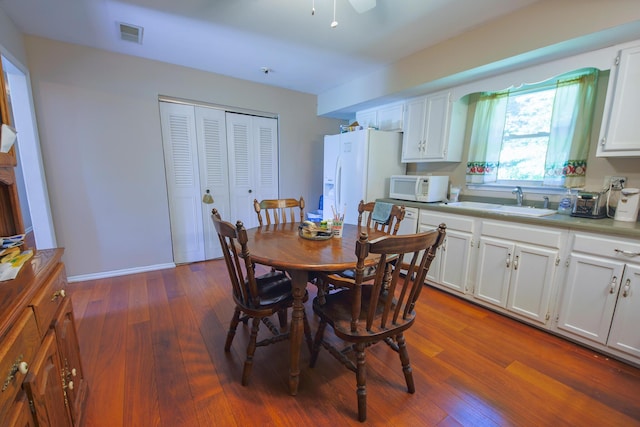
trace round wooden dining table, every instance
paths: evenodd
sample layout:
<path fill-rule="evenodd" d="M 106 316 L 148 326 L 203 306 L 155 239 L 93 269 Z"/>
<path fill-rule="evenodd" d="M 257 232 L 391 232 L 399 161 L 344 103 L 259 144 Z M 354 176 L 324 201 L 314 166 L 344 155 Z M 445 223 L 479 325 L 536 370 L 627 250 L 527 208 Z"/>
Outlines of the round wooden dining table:
<path fill-rule="evenodd" d="M 336 272 L 355 268 L 357 260 L 355 252 L 355 244 L 361 232 L 366 232 L 370 240 L 386 235 L 383 232 L 360 226 L 345 224 L 342 237 L 333 237 L 327 240 L 308 240 L 299 235 L 299 222 L 267 225 L 247 230 L 249 251 L 253 262 L 289 272 L 292 279 L 293 297 L 294 298 L 290 331 L 290 363 L 289 382 L 290 394 L 297 395 L 300 371 L 299 358 L 303 334 L 303 300 L 310 273 L 315 271 Z M 365 260 L 365 265 L 374 265 L 379 259 L 378 255 L 372 254 Z"/>

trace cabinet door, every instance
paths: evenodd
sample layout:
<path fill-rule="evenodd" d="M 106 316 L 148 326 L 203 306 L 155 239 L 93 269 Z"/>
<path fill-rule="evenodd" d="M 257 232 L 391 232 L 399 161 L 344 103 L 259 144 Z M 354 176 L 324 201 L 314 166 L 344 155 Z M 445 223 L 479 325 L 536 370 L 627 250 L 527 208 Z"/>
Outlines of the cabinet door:
<path fill-rule="evenodd" d="M 620 284 L 620 288 L 608 342 L 608 346 L 630 354 L 636 357 L 640 357 L 640 334 L 638 330 L 640 323 L 640 266 L 627 264 Z"/>
<path fill-rule="evenodd" d="M 598 155 L 605 156 L 640 156 L 640 141 L 638 137 L 640 130 L 640 123 L 637 119 L 637 112 L 640 105 L 640 46 L 622 50 L 619 59 L 615 76 L 610 78 L 610 85 L 613 85 L 613 99 L 607 100 L 610 111 L 606 125 L 606 131 L 598 149 Z"/>
<path fill-rule="evenodd" d="M 461 293 L 465 293 L 469 272 L 469 265 L 472 235 L 470 233 L 466 233 L 453 230 L 447 230 L 446 238 L 441 248 L 441 254 L 442 258 L 440 282 L 442 285 Z"/>
<path fill-rule="evenodd" d="M 437 248 L 435 256 L 427 273 L 426 279 L 431 282 L 442 284 L 441 278 L 442 274 L 443 250 L 443 244 Z M 418 225 L 418 233 L 421 233 L 432 230 L 438 227 L 427 224 L 422 223 Z M 449 234 L 451 232 L 447 229 L 447 237 Z"/>
<path fill-rule="evenodd" d="M 546 324 L 549 316 L 548 310 L 558 254 L 557 250 L 521 244 L 517 244 L 512 264 L 513 271 L 509 288 L 509 293 L 507 309 L 540 323 Z"/>
<path fill-rule="evenodd" d="M 390 105 L 380 108 L 377 113 L 377 122 L 379 130 L 392 131 L 403 131 L 403 104 L 396 104 L 394 105 Z"/>
<path fill-rule="evenodd" d="M 424 159 L 435 161 L 445 159 L 448 140 L 449 117 L 450 105 L 450 93 L 449 91 L 426 96 L 426 113 L 424 137 L 426 143 L 423 154 Z"/>
<path fill-rule="evenodd" d="M 78 342 L 77 338 L 72 306 L 70 299 L 66 299 L 59 316 L 54 324 L 57 346 L 59 351 L 61 372 L 62 377 L 66 386 L 65 393 L 67 402 L 74 425 L 79 425 L 82 415 L 83 402 L 86 394 L 87 386 L 81 362 Z"/>
<path fill-rule="evenodd" d="M 28 401 L 25 394 L 21 391 L 21 396 L 16 399 L 11 408 L 6 418 L 6 426 L 17 427 L 35 427 L 36 425 L 31 412 Z"/>
<path fill-rule="evenodd" d="M 624 267 L 624 262 L 603 259 L 583 254 L 572 253 L 558 318 L 558 328 L 565 331 L 604 345 L 607 339 L 615 306 Z"/>
<path fill-rule="evenodd" d="M 29 400 L 33 402 L 33 408 L 38 426 L 68 426 L 72 425 L 65 402 L 63 386 L 60 373 L 59 360 L 53 331 L 51 329 L 45 337 L 40 348 L 40 351 L 29 368 L 29 371 L 24 381 L 23 386 Z"/>
<path fill-rule="evenodd" d="M 424 131 L 426 110 L 426 106 L 424 98 L 420 98 L 409 102 L 406 105 L 404 120 L 405 124 L 405 128 L 403 136 L 402 153 L 402 162 L 420 161 L 423 156 L 423 152 L 425 144 L 424 137 Z"/>
<path fill-rule="evenodd" d="M 475 297 L 481 300 L 500 307 L 506 307 L 514 252 L 515 252 L 515 243 L 504 240 L 486 237 L 482 237 L 480 242 L 477 281 L 474 292 Z"/>
<path fill-rule="evenodd" d="M 369 110 L 358 112 L 356 114 L 356 120 L 360 126 L 364 129 L 373 128 L 378 128 L 377 110 Z"/>

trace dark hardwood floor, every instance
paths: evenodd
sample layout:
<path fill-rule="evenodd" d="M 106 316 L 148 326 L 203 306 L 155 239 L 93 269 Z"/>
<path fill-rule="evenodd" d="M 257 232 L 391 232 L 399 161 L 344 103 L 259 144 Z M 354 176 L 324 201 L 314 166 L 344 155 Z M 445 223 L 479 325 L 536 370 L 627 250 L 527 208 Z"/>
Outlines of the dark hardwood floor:
<path fill-rule="evenodd" d="M 309 353 L 303 345 L 299 395 L 288 395 L 288 341 L 257 349 L 250 385 L 243 388 L 240 381 L 249 328 L 240 325 L 230 354 L 222 349 L 233 309 L 224 262 L 211 261 L 146 273 L 70 284 L 84 368 L 90 388 L 83 426 L 325 426 L 358 425 L 354 375 L 323 350 L 314 369 L 308 368 Z M 408 426 L 640 426 L 640 370 L 429 287 L 421 295 L 416 323 L 406 335 L 417 391 L 408 395 L 398 356 L 383 344 L 368 349 L 368 419 L 364 425 Z M 317 324 L 308 305 L 307 310 L 313 329 Z"/>

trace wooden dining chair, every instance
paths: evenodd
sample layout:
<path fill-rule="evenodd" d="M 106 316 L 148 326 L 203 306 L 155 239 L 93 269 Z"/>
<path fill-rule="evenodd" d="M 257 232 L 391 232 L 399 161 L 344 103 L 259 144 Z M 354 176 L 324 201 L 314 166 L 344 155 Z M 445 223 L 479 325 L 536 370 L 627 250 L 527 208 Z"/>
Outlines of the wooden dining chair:
<path fill-rule="evenodd" d="M 415 393 L 415 387 L 404 332 L 413 325 L 416 315 L 416 303 L 424 286 L 424 280 L 437 249 L 445 237 L 446 225 L 442 224 L 437 229 L 413 235 L 385 236 L 369 241 L 366 233 L 362 233 L 356 244 L 357 265 L 355 280 L 335 275 L 330 279 L 336 283 L 343 283 L 345 288 L 327 296 L 323 304 L 317 296 L 313 301 L 313 309 L 320 321 L 313 345 L 310 367 L 315 367 L 321 345 L 356 375 L 358 410 L 358 421 L 365 421 L 367 416 L 366 395 L 366 367 L 365 348 L 382 340 L 399 354 L 408 392 Z M 380 256 L 373 285 L 363 286 L 365 260 L 372 253 Z M 346 349 L 338 349 L 334 340 L 325 340 L 324 335 L 327 324 L 331 326 L 337 338 L 349 344 Z M 388 268 L 391 273 L 389 278 L 385 273 Z"/>
<path fill-rule="evenodd" d="M 226 352 L 230 351 L 237 327 L 243 314 L 249 318 L 253 319 L 250 334 L 242 376 L 242 384 L 247 386 L 253 365 L 253 359 L 256 348 L 289 339 L 289 332 L 281 332 L 271 321 L 269 317 L 276 313 L 284 312 L 293 305 L 292 285 L 291 279 L 283 273 L 278 271 L 272 271 L 260 276 L 255 276 L 255 266 L 251 258 L 248 246 L 247 231 L 240 220 L 234 225 L 222 220 L 217 210 L 212 209 L 212 218 L 216 230 L 218 234 L 232 287 L 232 294 L 235 306 L 224 348 Z M 259 327 L 261 322 L 265 324 L 274 336 L 257 341 Z M 304 332 L 310 351 L 312 342 L 309 324 L 305 313 L 303 317 Z M 308 294 L 304 295 L 304 301 L 308 300 Z"/>
<path fill-rule="evenodd" d="M 376 202 L 365 202 L 361 200 L 358 206 L 358 223 L 360 226 L 381 231 L 391 235 L 396 235 L 399 229 L 400 224 L 405 215 L 405 209 L 404 205 L 392 205 L 388 218 L 386 222 L 378 222 L 373 219 L 373 214 Z M 320 275 L 316 275 L 315 280 L 321 301 L 324 295 L 340 287 L 338 284 L 331 282 L 327 276 Z M 363 282 L 372 281 L 376 273 L 376 266 L 365 267 L 364 277 Z M 342 271 L 338 275 L 349 278 L 355 278 L 355 270 L 350 269 Z"/>
<path fill-rule="evenodd" d="M 392 204 L 387 222 L 378 222 L 373 219 L 373 214 L 376 202 L 370 202 L 366 203 L 362 200 L 361 200 L 358 207 L 358 223 L 362 226 L 384 232 L 391 235 L 396 235 L 399 229 L 400 224 L 405 216 L 405 205 L 393 205 Z M 370 267 L 365 269 L 365 275 L 364 282 L 372 280 L 376 272 L 375 267 Z M 344 270 L 340 275 L 351 278 L 355 278 L 355 270 Z"/>
<path fill-rule="evenodd" d="M 260 226 L 263 226 L 266 220 L 266 225 L 293 222 L 304 222 L 304 212 L 305 204 L 304 200 L 301 196 L 299 200 L 291 198 L 279 199 L 266 199 L 259 202 L 254 198 L 254 208 L 257 215 Z M 298 211 L 298 215 L 296 215 L 296 210 Z M 263 220 L 263 212 L 265 217 Z"/>
<path fill-rule="evenodd" d="M 386 222 L 378 222 L 374 220 L 373 213 L 377 202 L 365 202 L 361 200 L 358 207 L 358 224 L 393 235 L 397 234 L 401 222 L 404 218 L 405 214 L 405 207 L 402 205 L 392 205 L 391 207 L 389 216 Z"/>

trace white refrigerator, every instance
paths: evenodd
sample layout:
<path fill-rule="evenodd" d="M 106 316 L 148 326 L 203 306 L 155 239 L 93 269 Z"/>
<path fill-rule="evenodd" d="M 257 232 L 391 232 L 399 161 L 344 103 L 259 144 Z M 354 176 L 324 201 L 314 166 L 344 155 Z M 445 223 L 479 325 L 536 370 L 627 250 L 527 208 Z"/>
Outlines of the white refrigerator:
<path fill-rule="evenodd" d="M 344 213 L 344 222 L 348 224 L 357 224 L 358 215 L 357 208 L 361 199 L 366 202 L 373 201 L 378 198 L 388 197 L 390 176 L 405 174 L 406 167 L 401 161 L 402 133 L 381 131 L 367 129 L 325 136 L 324 143 L 323 198 L 323 219 L 333 219 L 333 212 Z"/>

